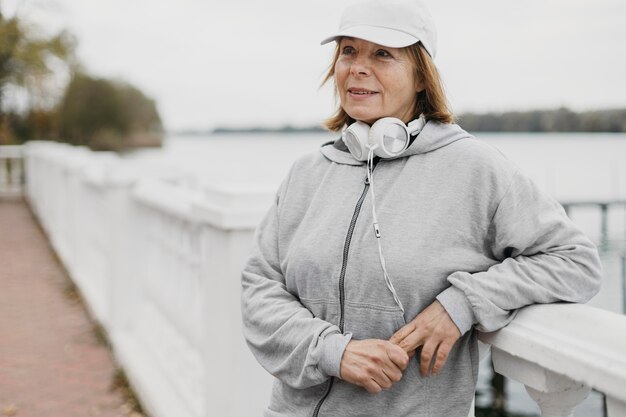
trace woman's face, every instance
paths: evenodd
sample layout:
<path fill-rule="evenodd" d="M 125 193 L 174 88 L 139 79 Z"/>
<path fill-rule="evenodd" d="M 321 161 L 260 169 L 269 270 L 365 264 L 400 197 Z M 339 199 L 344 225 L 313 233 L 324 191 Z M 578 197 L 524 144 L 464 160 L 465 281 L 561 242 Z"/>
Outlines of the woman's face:
<path fill-rule="evenodd" d="M 386 47 L 357 38 L 341 38 L 339 45 L 339 56 L 335 64 L 334 73 L 336 84 L 342 107 L 351 118 L 370 124 L 383 117 L 397 117 L 406 123 L 412 120 L 413 114 L 418 92 L 424 89 L 420 80 L 416 80 L 415 68 L 405 49 Z"/>

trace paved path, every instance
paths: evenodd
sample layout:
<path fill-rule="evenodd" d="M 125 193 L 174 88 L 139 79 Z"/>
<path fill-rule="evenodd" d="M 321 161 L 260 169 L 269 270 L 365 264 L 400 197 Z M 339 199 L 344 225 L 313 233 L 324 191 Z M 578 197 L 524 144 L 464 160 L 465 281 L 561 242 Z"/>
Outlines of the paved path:
<path fill-rule="evenodd" d="M 26 204 L 19 200 L 0 200 L 0 416 L 31 417 L 117 417 L 142 415 L 132 411 L 132 402 L 121 389 L 114 388 L 116 369 L 107 347 L 99 340 L 78 296 Z"/>

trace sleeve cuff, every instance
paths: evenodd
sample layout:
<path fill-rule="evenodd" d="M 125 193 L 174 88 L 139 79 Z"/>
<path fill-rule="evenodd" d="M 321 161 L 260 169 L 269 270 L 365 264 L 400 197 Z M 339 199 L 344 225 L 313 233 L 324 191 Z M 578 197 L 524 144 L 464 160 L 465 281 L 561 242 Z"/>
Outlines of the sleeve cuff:
<path fill-rule="evenodd" d="M 466 333 L 476 321 L 470 302 L 462 291 L 454 286 L 451 286 L 439 294 L 436 298 L 443 306 L 453 321 L 460 331 L 462 335 Z"/>
<path fill-rule="evenodd" d="M 344 334 L 336 333 L 327 335 L 324 339 L 321 358 L 319 364 L 319 369 L 324 373 L 330 376 L 340 377 L 340 366 L 342 357 L 345 349 L 352 337 L 351 333 Z"/>

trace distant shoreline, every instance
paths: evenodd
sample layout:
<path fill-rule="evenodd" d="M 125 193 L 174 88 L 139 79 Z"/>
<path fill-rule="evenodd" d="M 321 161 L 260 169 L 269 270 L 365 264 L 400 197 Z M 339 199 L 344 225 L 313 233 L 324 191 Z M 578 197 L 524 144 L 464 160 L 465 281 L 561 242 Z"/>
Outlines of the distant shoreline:
<path fill-rule="evenodd" d="M 576 132 L 587 133 L 626 133 L 626 109 L 614 109 L 574 112 L 566 108 L 561 108 L 553 110 L 513 111 L 497 113 L 463 113 L 458 116 L 458 123 L 466 130 L 474 132 L 512 132 L 535 133 L 572 133 Z M 283 134 L 306 133 L 319 133 L 328 132 L 322 126 L 311 126 L 297 127 L 289 125 L 275 127 L 254 126 L 244 127 L 220 126 L 213 129 L 201 130 L 181 130 L 169 132 L 171 134 L 186 136 L 203 136 L 215 134 L 261 134 L 268 133 Z"/>

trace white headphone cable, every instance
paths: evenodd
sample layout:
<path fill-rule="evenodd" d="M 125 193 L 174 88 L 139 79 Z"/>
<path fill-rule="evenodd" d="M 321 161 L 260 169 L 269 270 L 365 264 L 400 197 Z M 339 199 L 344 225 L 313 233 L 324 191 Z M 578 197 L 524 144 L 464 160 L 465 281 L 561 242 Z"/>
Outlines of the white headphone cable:
<path fill-rule="evenodd" d="M 395 289 L 388 274 L 385 261 L 382 250 L 381 241 L 381 235 L 375 208 L 375 196 L 373 178 L 373 164 L 374 150 L 378 145 L 373 146 L 369 147 L 367 162 L 367 177 L 371 190 L 372 208 L 373 224 L 378 246 L 380 262 L 383 271 L 385 282 L 393 297 L 395 302 L 404 315 L 404 309 Z"/>

